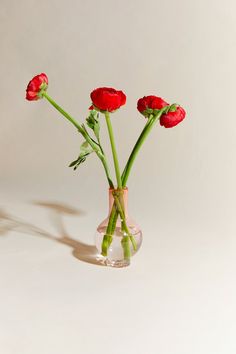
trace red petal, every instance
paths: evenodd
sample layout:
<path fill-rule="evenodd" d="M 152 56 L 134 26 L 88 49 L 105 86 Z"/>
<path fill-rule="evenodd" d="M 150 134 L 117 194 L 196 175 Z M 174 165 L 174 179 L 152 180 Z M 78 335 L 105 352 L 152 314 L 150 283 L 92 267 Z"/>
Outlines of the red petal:
<path fill-rule="evenodd" d="M 124 105 L 126 101 L 126 97 L 124 93 L 122 91 L 118 91 L 113 88 L 103 87 L 95 89 L 91 92 L 90 96 L 93 103 L 93 104 L 101 110 L 112 112 Z"/>
<path fill-rule="evenodd" d="M 181 107 L 179 106 L 175 112 L 168 112 L 168 113 L 161 116 L 160 121 L 160 125 L 164 126 L 166 128 L 170 128 L 175 126 L 178 124 L 185 118 L 186 114 L 185 110 Z"/>
<path fill-rule="evenodd" d="M 37 94 L 40 90 L 42 83 L 46 83 L 48 86 L 48 79 L 46 74 L 45 73 L 41 73 L 41 74 L 35 76 L 29 83 L 26 90 L 27 94 L 26 95 L 26 99 L 31 100 L 36 100 L 40 98 L 37 95 Z"/>

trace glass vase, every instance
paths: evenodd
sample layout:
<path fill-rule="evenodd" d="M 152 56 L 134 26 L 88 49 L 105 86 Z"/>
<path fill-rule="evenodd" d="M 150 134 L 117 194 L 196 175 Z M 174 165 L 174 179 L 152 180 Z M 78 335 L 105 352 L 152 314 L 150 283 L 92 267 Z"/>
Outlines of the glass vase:
<path fill-rule="evenodd" d="M 129 216 L 128 209 L 128 188 L 122 189 L 109 189 L 109 210 L 107 218 L 98 225 L 95 237 L 95 243 L 100 255 L 100 257 L 107 266 L 116 267 L 124 267 L 130 265 L 130 258 L 135 254 L 136 254 L 140 247 L 142 242 L 142 231 L 135 221 Z"/>

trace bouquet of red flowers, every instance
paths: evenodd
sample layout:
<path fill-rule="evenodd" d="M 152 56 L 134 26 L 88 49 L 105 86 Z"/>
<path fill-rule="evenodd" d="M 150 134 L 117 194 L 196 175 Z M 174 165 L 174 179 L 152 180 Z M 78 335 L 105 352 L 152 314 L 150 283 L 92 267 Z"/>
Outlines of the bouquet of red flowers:
<path fill-rule="evenodd" d="M 69 114 L 50 97 L 47 92 L 48 84 L 48 79 L 46 74 L 42 73 L 33 78 L 29 83 L 26 90 L 26 99 L 30 101 L 35 101 L 44 98 L 52 105 L 68 120 L 74 125 L 77 130 L 83 137 L 84 141 L 80 147 L 80 152 L 77 159 L 72 162 L 69 166 L 76 170 L 80 164 L 84 162 L 89 155 L 94 152 L 100 160 L 103 166 L 109 186 L 110 202 L 110 209 L 108 217 L 99 226 L 97 230 L 96 240 L 96 244 L 100 254 L 105 264 L 118 267 L 127 266 L 130 262 L 130 257 L 138 251 L 142 241 L 142 232 L 135 222 L 128 216 L 127 205 L 127 182 L 135 159 L 144 141 L 147 137 L 153 127 L 159 122 L 162 127 L 169 128 L 174 127 L 184 119 L 186 114 L 183 108 L 178 104 L 170 104 L 161 98 L 153 95 L 143 97 L 138 100 L 137 105 L 137 109 L 146 119 L 146 123 L 132 151 L 121 174 L 110 114 L 112 114 L 126 103 L 126 94 L 113 88 L 103 87 L 93 90 L 90 95 L 92 104 L 89 109 L 89 113 L 85 123 L 81 124 Z M 107 158 L 100 139 L 100 115 L 105 117 L 110 141 L 116 178 L 115 184 L 111 177 Z"/>

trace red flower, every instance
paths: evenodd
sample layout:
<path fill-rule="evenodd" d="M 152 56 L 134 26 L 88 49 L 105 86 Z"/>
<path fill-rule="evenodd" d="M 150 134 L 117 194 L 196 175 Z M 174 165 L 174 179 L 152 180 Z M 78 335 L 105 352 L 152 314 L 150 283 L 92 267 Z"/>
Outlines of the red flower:
<path fill-rule="evenodd" d="M 147 114 L 146 110 L 148 109 L 153 110 L 158 110 L 168 105 L 167 101 L 166 103 L 162 98 L 155 96 L 152 95 L 148 96 L 144 96 L 144 97 L 139 99 L 137 103 L 137 107 L 138 111 L 146 116 Z"/>
<path fill-rule="evenodd" d="M 113 88 L 101 87 L 103 88 L 98 88 L 92 91 L 90 95 L 93 105 L 97 108 L 103 111 L 107 111 L 112 112 L 118 109 L 123 105 L 126 103 L 126 96 L 122 91 L 118 91 Z"/>
<path fill-rule="evenodd" d="M 46 90 L 48 85 L 48 79 L 46 75 L 47 74 L 41 73 L 33 78 L 29 83 L 26 90 L 26 99 L 31 101 L 33 100 L 37 100 L 43 97 L 40 96 L 41 89 L 42 90 Z"/>
<path fill-rule="evenodd" d="M 185 117 L 186 113 L 184 109 L 183 108 L 179 106 L 180 107 L 177 107 L 176 111 L 170 111 L 167 113 L 162 115 L 160 119 L 160 125 L 164 126 L 166 128 L 170 128 L 175 126 L 181 122 Z"/>

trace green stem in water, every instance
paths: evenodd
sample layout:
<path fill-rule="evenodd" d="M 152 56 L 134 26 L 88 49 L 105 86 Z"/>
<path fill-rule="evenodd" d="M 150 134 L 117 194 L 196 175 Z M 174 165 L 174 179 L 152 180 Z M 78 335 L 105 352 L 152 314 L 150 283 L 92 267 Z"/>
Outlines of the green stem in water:
<path fill-rule="evenodd" d="M 129 244 L 129 238 L 125 236 L 125 237 L 122 238 L 121 243 L 123 248 L 124 254 L 124 259 L 129 260 L 131 255 Z"/>
<path fill-rule="evenodd" d="M 106 229 L 106 233 L 103 237 L 103 239 L 101 248 L 102 250 L 101 254 L 106 257 L 107 255 L 108 250 L 111 244 L 113 239 L 113 235 L 116 225 L 118 214 L 117 212 L 115 203 L 114 203 L 111 211 L 108 224 Z"/>
<path fill-rule="evenodd" d="M 111 145 L 112 152 L 114 164 L 116 176 L 118 188 L 121 189 L 122 189 L 122 183 L 120 174 L 120 170 L 119 165 L 117 153 L 115 143 L 113 131 L 109 113 L 110 112 L 106 111 L 105 114 L 106 121 L 108 129 L 109 136 Z"/>
<path fill-rule="evenodd" d="M 137 248 L 136 240 L 130 232 L 126 222 L 125 214 L 121 204 L 118 196 L 114 195 L 114 199 L 116 203 L 118 211 L 120 215 L 122 222 L 122 228 L 126 233 L 132 244 L 134 250 L 138 249 Z"/>
<path fill-rule="evenodd" d="M 89 135 L 78 122 L 61 107 L 44 91 L 43 93 L 42 91 L 42 96 L 46 98 L 50 104 L 51 104 L 68 120 L 74 125 L 83 136 L 88 143 L 93 149 L 101 161 L 103 165 L 106 175 L 109 185 L 111 188 L 115 188 L 114 187 L 112 180 L 110 176 L 109 168 L 107 163 L 106 158 L 99 147 L 92 139 Z"/>
<path fill-rule="evenodd" d="M 114 232 L 116 227 L 117 220 L 119 214 L 122 221 L 122 231 L 125 231 L 127 235 L 126 238 L 130 239 L 131 242 L 134 250 L 136 250 L 137 246 L 136 241 L 134 237 L 130 232 L 126 222 L 124 209 L 124 205 L 122 208 L 122 203 L 119 198 L 119 197 L 122 192 L 122 191 L 118 190 L 120 191 L 114 191 L 113 195 L 114 199 L 114 201 L 109 218 L 109 221 L 106 229 L 106 233 L 103 238 L 102 247 L 102 254 L 103 256 L 107 256 L 107 252 L 110 245 L 112 241 Z M 122 246 L 124 250 L 124 254 L 128 255 L 128 251 L 125 249 L 129 246 L 129 242 L 124 242 L 123 241 Z"/>
<path fill-rule="evenodd" d="M 151 130 L 155 122 L 159 119 L 166 109 L 166 106 L 159 111 L 157 115 L 153 116 L 151 114 L 145 126 L 136 143 L 131 153 L 127 163 L 125 167 L 121 177 L 122 181 L 122 186 L 125 187 L 130 173 L 132 167 L 135 159 L 141 147 Z"/>

